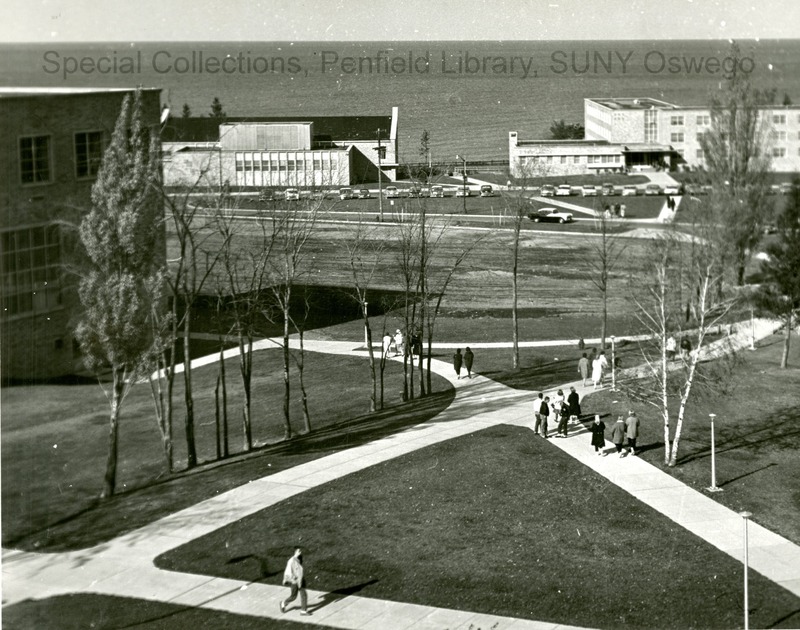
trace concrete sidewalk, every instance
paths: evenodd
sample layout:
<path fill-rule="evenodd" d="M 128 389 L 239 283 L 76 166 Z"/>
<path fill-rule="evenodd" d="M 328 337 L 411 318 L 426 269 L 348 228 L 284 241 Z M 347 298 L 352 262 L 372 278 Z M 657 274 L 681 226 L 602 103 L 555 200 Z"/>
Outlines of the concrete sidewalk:
<path fill-rule="evenodd" d="M 269 618 L 301 620 L 297 608 L 281 615 L 277 602 L 286 595 L 285 587 L 160 570 L 153 565 L 156 556 L 311 488 L 422 448 L 499 424 L 531 427 L 531 393 L 512 389 L 483 377 L 457 380 L 451 364 L 434 360 L 432 370 L 450 380 L 457 391 L 453 403 L 436 418 L 437 422 L 424 423 L 397 434 L 344 451 L 251 482 L 90 549 L 49 555 L 3 549 L 3 605 L 71 593 L 88 593 L 122 596 Z M 596 457 L 584 428 L 578 425 L 567 439 L 550 440 L 550 445 L 560 449 L 685 528 L 734 558 L 742 559 L 742 517 L 684 485 L 670 475 L 636 457 Z M 309 593 L 310 623 L 339 628 L 485 628 L 546 630 L 570 626 L 352 596 L 341 596 L 313 591 Z M 750 522 L 750 567 L 800 597 L 800 547 Z M 364 356 L 365 352 L 353 352 L 354 343 L 305 340 L 306 350 Z M 591 391 L 577 382 L 561 386 L 562 390 L 574 385 L 582 398 Z M 772 330 L 767 325 L 758 328 L 759 336 Z M 266 340 L 258 347 L 274 347 L 274 341 Z"/>

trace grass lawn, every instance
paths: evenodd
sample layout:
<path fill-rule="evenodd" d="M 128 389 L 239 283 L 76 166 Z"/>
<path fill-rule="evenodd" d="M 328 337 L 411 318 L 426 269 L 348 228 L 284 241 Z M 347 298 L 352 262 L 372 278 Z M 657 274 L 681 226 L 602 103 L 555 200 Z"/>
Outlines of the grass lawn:
<path fill-rule="evenodd" d="M 597 410 L 605 410 L 613 415 L 635 408 L 642 420 L 641 457 L 665 470 L 693 488 L 701 490 L 711 485 L 710 438 L 709 413 L 715 413 L 717 485 L 725 491 L 711 495 L 714 499 L 736 511 L 746 510 L 753 513 L 754 521 L 800 545 L 800 387 L 800 349 L 795 342 L 790 354 L 789 369 L 781 370 L 779 366 L 783 343 L 783 336 L 777 335 L 762 341 L 755 352 L 742 351 L 746 362 L 726 385 L 726 393 L 712 399 L 704 396 L 689 408 L 681 439 L 678 467 L 670 468 L 664 465 L 664 443 L 663 428 L 655 408 L 641 403 L 632 403 L 620 393 L 599 392 L 586 397 L 585 406 Z"/>
<path fill-rule="evenodd" d="M 248 580 L 280 581 L 283 564 L 295 545 L 305 547 L 310 588 L 326 591 L 355 590 L 362 596 L 601 628 L 731 628 L 741 624 L 741 564 L 686 531 L 535 435 L 527 428 L 498 426 L 421 450 L 310 490 L 157 558 L 161 568 Z M 800 622 L 800 600 L 753 572 L 749 578 L 752 627 L 797 627 Z"/>
<path fill-rule="evenodd" d="M 283 389 L 280 350 L 255 352 L 252 389 L 254 436 L 260 444 L 276 444 L 244 461 L 224 460 L 176 477 L 165 476 L 162 452 L 148 385 L 136 385 L 124 403 L 120 425 L 117 497 L 100 505 L 96 500 L 102 482 L 107 451 L 108 404 L 98 385 L 40 385 L 3 388 L 2 479 L 3 544 L 27 548 L 70 548 L 86 546 L 110 538 L 224 490 L 293 465 L 429 419 L 448 405 L 454 393 L 448 382 L 434 375 L 434 390 L 442 394 L 411 405 L 399 406 L 402 390 L 402 366 L 390 361 L 386 374 L 386 411 L 370 416 L 366 414 L 370 387 L 367 362 L 359 358 L 308 353 L 305 378 L 314 433 L 282 444 L 281 408 Z M 194 370 L 197 451 L 201 462 L 214 458 L 214 385 L 217 374 L 216 365 Z M 235 359 L 227 361 L 231 453 L 242 453 L 241 395 Z M 174 417 L 176 455 L 180 466 L 185 465 L 185 441 L 182 430 L 183 412 L 178 406 Z M 293 428 L 299 432 L 302 425 L 297 382 L 294 382 Z M 182 401 L 183 389 L 176 381 L 175 403 Z"/>

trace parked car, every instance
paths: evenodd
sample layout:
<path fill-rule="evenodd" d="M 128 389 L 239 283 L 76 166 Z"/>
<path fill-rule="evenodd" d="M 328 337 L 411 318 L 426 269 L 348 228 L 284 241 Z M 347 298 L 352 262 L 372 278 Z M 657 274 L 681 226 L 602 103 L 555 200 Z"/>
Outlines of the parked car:
<path fill-rule="evenodd" d="M 386 198 L 397 198 L 401 197 L 399 189 L 395 186 L 386 186 L 383 191 Z"/>
<path fill-rule="evenodd" d="M 258 201 L 262 203 L 268 202 L 274 200 L 275 196 L 272 189 L 263 189 L 259 194 Z"/>
<path fill-rule="evenodd" d="M 780 185 L 780 193 L 784 195 L 788 195 L 792 193 L 793 189 L 793 184 L 791 183 L 786 182 L 781 184 Z"/>
<path fill-rule="evenodd" d="M 356 196 L 352 188 L 347 187 L 339 188 L 339 196 L 338 194 L 340 200 L 347 200 L 355 198 Z"/>
<path fill-rule="evenodd" d="M 551 197 L 555 196 L 556 190 L 554 186 L 546 184 L 541 187 L 540 196 L 545 197 Z"/>
<path fill-rule="evenodd" d="M 633 185 L 625 185 L 622 189 L 622 196 L 634 196 L 638 195 L 638 190 L 637 186 Z"/>
<path fill-rule="evenodd" d="M 597 196 L 598 192 L 596 186 L 591 184 L 586 184 L 581 187 L 581 193 L 583 197 L 592 196 Z"/>
<path fill-rule="evenodd" d="M 664 191 L 663 191 L 665 195 L 684 195 L 684 189 L 683 185 L 678 183 L 679 184 L 670 184 L 664 187 Z"/>
<path fill-rule="evenodd" d="M 295 188 L 286 189 L 284 196 L 287 201 L 296 200 L 300 200 L 300 191 Z"/>
<path fill-rule="evenodd" d="M 692 183 L 687 183 L 684 188 L 685 194 L 692 195 L 698 195 L 702 194 L 702 190 L 700 185 Z"/>
<path fill-rule="evenodd" d="M 480 196 L 483 197 L 490 197 L 494 196 L 494 190 L 492 186 L 490 185 L 482 185 L 480 189 Z"/>
<path fill-rule="evenodd" d="M 617 195 L 617 190 L 613 183 L 603 183 L 601 186 L 601 194 L 604 196 L 613 196 Z"/>
<path fill-rule="evenodd" d="M 365 188 L 362 188 L 357 190 L 356 194 L 358 199 L 369 199 L 371 198 L 371 194 L 369 189 Z"/>
<path fill-rule="evenodd" d="M 662 191 L 661 187 L 657 184 L 652 183 L 646 185 L 644 192 L 645 196 L 652 196 L 661 195 L 663 191 Z"/>
<path fill-rule="evenodd" d="M 471 191 L 469 187 L 465 186 L 461 186 L 456 189 L 455 196 L 458 197 L 467 197 L 471 196 Z"/>
<path fill-rule="evenodd" d="M 567 184 L 559 185 L 555 192 L 556 196 L 572 196 L 572 189 L 571 185 Z"/>
<path fill-rule="evenodd" d="M 528 214 L 528 218 L 535 222 L 547 222 L 568 223 L 573 221 L 573 215 L 572 213 L 560 211 L 555 208 L 549 207 L 545 208 L 541 208 Z"/>
<path fill-rule="evenodd" d="M 444 198 L 444 191 L 443 186 L 439 185 L 432 185 L 430 188 L 430 198 Z"/>

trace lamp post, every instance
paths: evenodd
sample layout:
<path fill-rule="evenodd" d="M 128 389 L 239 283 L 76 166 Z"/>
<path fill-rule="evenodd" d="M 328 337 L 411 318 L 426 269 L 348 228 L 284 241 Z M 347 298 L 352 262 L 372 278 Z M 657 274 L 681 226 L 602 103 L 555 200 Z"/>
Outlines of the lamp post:
<path fill-rule="evenodd" d="M 467 184 L 467 159 L 457 155 L 456 158 L 463 161 L 463 170 L 462 174 L 463 178 L 463 191 L 462 189 L 463 197 L 463 211 L 466 215 L 466 206 Z"/>
<path fill-rule="evenodd" d="M 383 148 L 381 144 L 381 135 L 382 129 L 378 128 L 377 131 L 378 147 L 377 145 L 378 165 L 379 168 L 378 173 L 378 183 L 379 187 L 378 192 L 380 222 L 383 222 L 382 192 L 382 168 L 381 163 L 383 155 Z"/>
<path fill-rule="evenodd" d="M 717 414 L 711 413 L 709 415 L 711 422 L 711 478 L 712 482 L 711 486 L 706 489 L 710 492 L 721 492 L 722 488 L 718 487 L 716 483 L 715 451 L 715 433 L 714 420 Z"/>
<path fill-rule="evenodd" d="M 744 629 L 749 630 L 749 615 L 748 576 L 749 562 L 748 539 L 748 521 L 752 514 L 751 512 L 744 511 L 739 513 L 743 520 L 743 536 L 744 556 L 743 560 L 744 564 L 744 591 L 743 595 L 744 599 Z"/>
<path fill-rule="evenodd" d="M 611 365 L 612 383 L 612 391 L 616 391 L 616 385 L 615 372 L 616 368 L 615 351 L 615 336 L 611 334 L 610 340 L 611 338 L 611 352 L 612 356 L 611 360 L 612 366 Z"/>
<path fill-rule="evenodd" d="M 368 302 L 364 300 L 363 306 L 364 324 L 365 346 L 368 351 L 369 351 L 368 323 L 368 312 L 367 310 L 368 306 Z"/>

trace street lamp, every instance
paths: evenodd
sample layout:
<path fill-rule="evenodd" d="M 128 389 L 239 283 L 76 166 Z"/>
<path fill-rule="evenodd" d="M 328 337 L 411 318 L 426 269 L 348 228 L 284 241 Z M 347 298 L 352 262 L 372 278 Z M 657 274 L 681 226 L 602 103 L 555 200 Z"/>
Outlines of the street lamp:
<path fill-rule="evenodd" d="M 723 489 L 717 486 L 716 481 L 715 452 L 715 435 L 714 420 L 717 414 L 711 413 L 709 415 L 711 422 L 711 474 L 712 482 L 711 486 L 706 489 L 710 492 L 721 492 Z"/>
<path fill-rule="evenodd" d="M 382 191 L 382 168 L 381 163 L 383 156 L 384 148 L 381 144 L 381 135 L 382 129 L 378 128 L 377 133 L 378 146 L 376 147 L 378 159 L 378 182 L 379 188 L 378 193 L 380 222 L 383 222 Z"/>
<path fill-rule="evenodd" d="M 749 556 L 748 549 L 748 521 L 752 514 L 751 512 L 744 511 L 739 513 L 743 520 L 743 535 L 744 557 L 744 629 L 749 630 L 748 575 Z"/>
<path fill-rule="evenodd" d="M 463 178 L 463 191 L 462 189 L 463 197 L 463 209 L 465 215 L 466 213 L 466 206 L 467 184 L 467 162 L 466 158 L 463 158 L 457 154 L 456 158 L 463 161 L 463 170 L 462 174 Z"/>
<path fill-rule="evenodd" d="M 616 391 L 616 386 L 615 371 L 616 367 L 615 352 L 615 336 L 611 334 L 610 338 L 611 342 L 611 351 L 612 357 L 611 361 L 612 365 L 611 367 L 612 377 L 612 391 Z"/>

